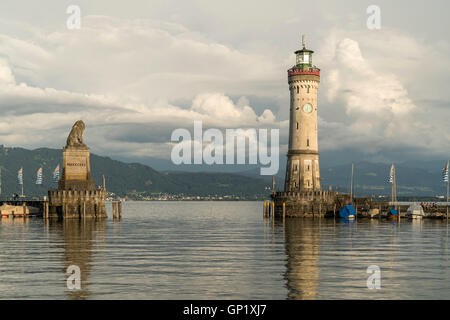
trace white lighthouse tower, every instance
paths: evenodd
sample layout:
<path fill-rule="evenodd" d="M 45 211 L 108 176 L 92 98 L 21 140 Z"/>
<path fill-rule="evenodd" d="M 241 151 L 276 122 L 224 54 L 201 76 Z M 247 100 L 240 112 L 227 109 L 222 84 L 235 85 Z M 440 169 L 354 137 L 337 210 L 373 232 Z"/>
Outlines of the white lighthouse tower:
<path fill-rule="evenodd" d="M 302 38 L 302 49 L 295 52 L 296 56 L 296 63 L 292 68 L 288 70 L 288 79 L 290 94 L 290 114 L 289 145 L 287 157 L 287 161 L 285 185 L 285 192 L 294 191 L 321 190 L 320 179 L 317 122 L 317 100 L 318 88 L 320 80 L 320 69 L 316 68 L 312 63 L 312 59 L 313 51 L 306 48 L 305 35 Z"/>

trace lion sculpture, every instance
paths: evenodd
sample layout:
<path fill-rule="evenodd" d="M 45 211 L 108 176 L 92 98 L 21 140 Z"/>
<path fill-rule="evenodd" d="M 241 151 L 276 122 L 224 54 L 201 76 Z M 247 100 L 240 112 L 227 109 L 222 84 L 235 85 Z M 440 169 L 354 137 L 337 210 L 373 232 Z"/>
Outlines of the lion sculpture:
<path fill-rule="evenodd" d="M 82 120 L 78 120 L 73 126 L 69 135 L 67 139 L 67 142 L 66 147 L 86 147 L 86 146 L 83 141 L 83 134 L 85 129 L 85 125 L 83 121 Z"/>

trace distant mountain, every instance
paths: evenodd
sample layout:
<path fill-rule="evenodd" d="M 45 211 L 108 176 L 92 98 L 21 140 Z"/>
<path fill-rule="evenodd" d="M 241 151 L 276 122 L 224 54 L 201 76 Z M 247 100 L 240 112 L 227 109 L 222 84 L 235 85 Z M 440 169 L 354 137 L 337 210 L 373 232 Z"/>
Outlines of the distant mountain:
<path fill-rule="evenodd" d="M 396 164 L 397 184 L 397 192 L 399 196 L 406 197 L 422 196 L 427 197 L 433 197 L 437 195 L 443 195 L 445 192 L 445 186 L 441 181 L 441 177 L 442 169 L 445 164 L 444 160 L 440 161 L 418 161 Z M 390 195 L 392 186 L 388 181 L 391 164 L 362 161 L 355 163 L 354 180 L 354 191 L 357 196 L 367 196 Z M 321 166 L 321 171 L 322 185 L 323 189 L 328 189 L 330 185 L 334 190 L 338 190 L 342 192 L 350 192 L 351 168 L 351 163 L 329 166 Z M 275 177 L 276 188 L 280 190 L 284 189 L 284 178 L 285 172 L 281 169 Z M 240 172 L 239 174 L 251 177 L 256 177 L 260 171 L 256 169 Z M 271 185 L 271 176 L 261 177 L 265 179 L 267 184 Z"/>
<path fill-rule="evenodd" d="M 264 188 L 268 185 L 266 181 L 258 176 L 252 177 L 228 173 L 165 172 L 159 172 L 148 166 L 137 163 L 127 163 L 96 155 L 91 153 L 91 167 L 93 179 L 97 185 L 101 184 L 101 174 L 105 174 L 107 190 L 121 196 L 129 195 L 134 197 L 162 193 L 193 195 L 237 195 L 250 196 L 267 194 Z M 22 148 L 7 148 L 0 145 L 0 160 L 2 187 L 2 196 L 8 196 L 21 192 L 21 187 L 17 182 L 17 172 L 23 166 L 24 192 L 28 196 L 46 195 L 48 189 L 58 187 L 52 180 L 52 174 L 57 164 L 62 162 L 62 150 L 44 148 L 29 150 Z M 36 185 L 36 171 L 43 166 L 43 185 Z"/>
<path fill-rule="evenodd" d="M 445 191 L 445 186 L 441 181 L 441 169 L 438 165 L 443 165 L 444 161 L 437 161 L 430 165 L 423 165 L 419 167 L 411 167 L 411 163 L 396 164 L 397 190 L 399 196 L 428 196 L 443 195 Z M 355 163 L 354 180 L 354 191 L 357 196 L 378 195 L 390 195 L 392 186 L 388 181 L 391 164 L 364 162 Z M 322 169 L 321 174 L 324 186 L 337 186 L 341 191 L 348 192 L 350 188 L 351 170 L 351 164 L 346 164 Z"/>

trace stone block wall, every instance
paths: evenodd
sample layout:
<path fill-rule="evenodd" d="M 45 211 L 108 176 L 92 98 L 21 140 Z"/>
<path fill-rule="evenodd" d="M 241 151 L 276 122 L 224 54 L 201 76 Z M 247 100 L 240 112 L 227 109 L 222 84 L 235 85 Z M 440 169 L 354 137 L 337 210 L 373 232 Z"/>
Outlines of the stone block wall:
<path fill-rule="evenodd" d="M 104 190 L 89 190 L 85 191 L 67 190 L 50 190 L 48 194 L 49 196 L 49 218 L 107 218 L 105 205 L 106 193 Z"/>
<path fill-rule="evenodd" d="M 327 212 L 332 212 L 335 210 L 339 210 L 339 206 L 337 203 L 337 193 L 329 191 L 301 191 L 297 192 L 276 192 L 271 195 L 274 202 L 274 206 L 275 216 L 282 217 L 283 213 L 283 202 L 285 205 L 285 213 L 286 217 L 324 217 Z"/>

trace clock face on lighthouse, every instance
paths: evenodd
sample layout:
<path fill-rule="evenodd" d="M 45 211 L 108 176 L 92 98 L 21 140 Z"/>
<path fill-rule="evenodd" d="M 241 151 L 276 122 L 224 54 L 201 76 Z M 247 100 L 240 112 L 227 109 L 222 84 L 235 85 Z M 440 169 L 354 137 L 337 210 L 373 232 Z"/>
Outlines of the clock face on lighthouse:
<path fill-rule="evenodd" d="M 302 106 L 304 107 L 302 108 L 305 113 L 311 113 L 313 110 L 313 108 L 311 104 L 308 103 Z"/>

